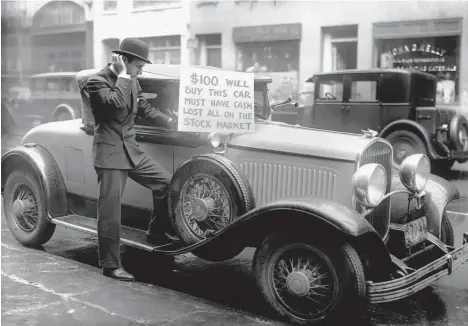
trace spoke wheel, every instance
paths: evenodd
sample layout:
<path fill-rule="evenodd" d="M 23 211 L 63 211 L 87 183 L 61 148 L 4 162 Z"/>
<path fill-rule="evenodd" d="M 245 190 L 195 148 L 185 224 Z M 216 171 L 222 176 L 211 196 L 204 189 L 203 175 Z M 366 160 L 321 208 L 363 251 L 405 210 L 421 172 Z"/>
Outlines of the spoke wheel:
<path fill-rule="evenodd" d="M 193 236 L 201 240 L 205 239 L 207 233 L 216 233 L 228 226 L 234 218 L 233 214 L 234 210 L 233 204 L 226 187 L 214 177 L 201 173 L 190 178 L 190 181 L 185 183 L 181 193 L 181 200 L 183 220 L 188 230 Z"/>
<path fill-rule="evenodd" d="M 332 306 L 338 295 L 338 278 L 333 268 L 327 259 L 316 252 L 306 245 L 290 245 L 277 252 L 272 259 L 271 266 L 272 272 L 268 274 L 268 279 L 270 286 L 273 290 L 276 297 L 290 314 L 294 314 L 304 319 L 313 318 L 319 316 L 328 310 Z"/>
<path fill-rule="evenodd" d="M 352 246 L 347 243 L 324 241 L 311 242 L 311 238 L 317 239 L 322 237 L 291 237 L 278 234 L 273 234 L 266 238 L 256 252 L 252 268 L 259 289 L 264 298 L 280 316 L 293 323 L 306 324 L 317 322 L 329 321 L 333 318 L 353 311 L 363 306 L 365 295 L 365 284 L 364 269 L 357 253 Z"/>
<path fill-rule="evenodd" d="M 39 216 L 38 205 L 36 197 L 32 189 L 26 185 L 19 185 L 14 192 L 12 205 L 13 209 L 13 216 L 15 220 L 16 224 L 22 231 L 27 232 L 32 232 L 36 228 Z"/>
<path fill-rule="evenodd" d="M 223 156 L 211 154 L 191 156 L 176 169 L 170 184 L 168 200 L 169 216 L 176 234 L 188 245 L 194 244 L 219 235 L 237 219 L 248 211 L 255 207 L 255 199 L 251 188 L 245 176 L 237 166 Z M 239 237 L 231 238 L 225 237 L 216 241 L 216 246 L 209 242 L 193 250 L 192 253 L 198 257 L 210 261 L 222 261 L 230 259 L 236 256 L 245 248 L 244 239 Z"/>
<path fill-rule="evenodd" d="M 39 247 L 51 238 L 55 230 L 55 224 L 51 223 L 47 218 L 46 199 L 40 183 L 34 173 L 28 170 L 23 171 L 15 171 L 8 175 L 5 185 L 4 192 L 4 202 L 5 216 L 10 230 L 19 243 L 31 247 Z"/>

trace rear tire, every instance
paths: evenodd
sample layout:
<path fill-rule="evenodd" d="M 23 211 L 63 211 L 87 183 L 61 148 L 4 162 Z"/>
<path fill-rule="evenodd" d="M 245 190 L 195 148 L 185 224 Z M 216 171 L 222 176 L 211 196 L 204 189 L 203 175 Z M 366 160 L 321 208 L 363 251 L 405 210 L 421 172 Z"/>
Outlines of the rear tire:
<path fill-rule="evenodd" d="M 10 230 L 18 242 L 25 246 L 37 248 L 50 240 L 55 230 L 55 225 L 48 220 L 47 215 L 46 198 L 41 186 L 36 176 L 31 172 L 27 170 L 25 171 L 14 171 L 8 177 L 5 184 L 4 193 L 4 202 L 5 216 Z"/>

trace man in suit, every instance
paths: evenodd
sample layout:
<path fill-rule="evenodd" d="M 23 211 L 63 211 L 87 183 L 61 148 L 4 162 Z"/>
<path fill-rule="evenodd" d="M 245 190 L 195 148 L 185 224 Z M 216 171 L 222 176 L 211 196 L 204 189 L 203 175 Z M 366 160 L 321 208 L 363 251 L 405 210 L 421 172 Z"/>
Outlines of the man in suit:
<path fill-rule="evenodd" d="M 99 195 L 97 212 L 98 228 L 99 263 L 103 270 L 104 275 L 120 280 L 133 281 L 134 277 L 121 267 L 120 254 L 121 199 L 128 177 L 140 184 L 152 190 L 154 199 L 153 204 L 153 215 L 148 227 L 147 240 L 156 243 L 168 242 L 168 237 L 162 224 L 165 220 L 163 215 L 167 214 L 166 195 L 172 175 L 140 149 L 136 139 L 134 124 L 136 115 L 155 124 L 171 130 L 173 122 L 170 113 L 166 114 L 152 107 L 143 97 L 143 93 L 136 77 L 142 73 L 142 69 L 145 63 L 152 63 L 147 59 L 148 53 L 148 45 L 139 39 L 127 38 L 122 41 L 119 50 L 115 49 L 111 64 L 106 65 L 100 72 L 88 79 L 87 84 L 89 99 L 95 121 L 93 148 L 93 159 L 99 185 Z"/>

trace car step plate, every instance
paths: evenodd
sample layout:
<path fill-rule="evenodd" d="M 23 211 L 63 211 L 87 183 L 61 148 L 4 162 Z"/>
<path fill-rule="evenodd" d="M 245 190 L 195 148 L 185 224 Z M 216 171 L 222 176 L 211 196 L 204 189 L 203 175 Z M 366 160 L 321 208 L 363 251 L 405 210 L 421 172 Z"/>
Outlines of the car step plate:
<path fill-rule="evenodd" d="M 169 253 L 177 250 L 183 247 L 182 242 L 170 242 L 166 244 L 158 245 L 153 244 L 147 241 L 145 231 L 123 226 L 121 228 L 121 243 L 130 246 L 146 250 L 148 251 L 165 252 Z M 65 227 L 97 236 L 97 220 L 95 219 L 77 215 L 68 215 L 66 216 L 58 217 L 52 219 L 52 223 Z"/>

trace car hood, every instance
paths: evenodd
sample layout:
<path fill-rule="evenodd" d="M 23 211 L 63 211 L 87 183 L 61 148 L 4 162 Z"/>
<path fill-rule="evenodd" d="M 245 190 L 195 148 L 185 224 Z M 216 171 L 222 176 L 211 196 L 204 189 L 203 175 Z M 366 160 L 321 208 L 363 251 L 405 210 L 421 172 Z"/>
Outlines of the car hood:
<path fill-rule="evenodd" d="M 256 121 L 255 129 L 255 133 L 237 134 L 232 137 L 228 146 L 247 148 L 263 151 L 272 151 L 286 153 L 303 156 L 311 156 L 329 158 L 336 160 L 356 161 L 359 155 L 370 142 L 372 139 L 359 134 L 353 134 L 315 129 L 291 125 L 279 122 Z"/>

